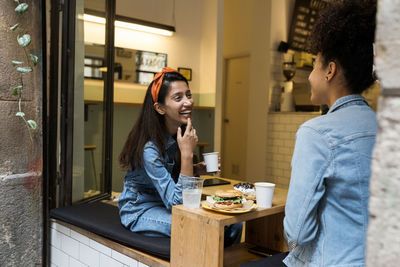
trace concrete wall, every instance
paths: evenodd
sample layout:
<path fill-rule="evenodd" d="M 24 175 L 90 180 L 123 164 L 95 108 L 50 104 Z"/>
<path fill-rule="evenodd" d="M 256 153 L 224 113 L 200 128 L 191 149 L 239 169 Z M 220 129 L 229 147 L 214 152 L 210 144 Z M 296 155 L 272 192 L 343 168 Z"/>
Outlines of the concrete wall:
<path fill-rule="evenodd" d="M 378 6 L 376 40 L 376 60 L 377 74 L 382 86 L 382 94 L 378 106 L 378 112 L 379 130 L 374 151 L 372 166 L 370 206 L 370 221 L 367 239 L 367 266 L 399 266 L 400 239 L 400 229 L 399 225 L 400 217 L 400 199 L 399 195 L 400 181 L 400 92 L 399 78 L 400 72 L 400 62 L 398 52 L 400 48 L 400 1 L 378 0 Z"/>
<path fill-rule="evenodd" d="M 32 37 L 32 42 L 28 47 L 28 52 L 33 52 L 41 58 L 41 8 L 41 1 L 34 1 L 28 0 L 29 10 L 22 18 L 14 12 L 16 5 L 15 1 L 0 1 L 0 53 L 1 57 L 0 66 L 0 175 L 0 266 L 28 266 L 41 265 L 42 239 L 42 195 L 41 191 L 42 179 L 42 79 L 42 68 L 41 63 L 35 68 L 33 73 L 24 75 L 23 79 L 25 86 L 23 95 L 22 108 L 28 119 L 33 119 L 38 123 L 38 127 L 33 136 L 33 140 L 31 144 L 27 130 L 23 121 L 14 115 L 18 110 L 18 103 L 15 97 L 11 95 L 11 88 L 19 84 L 19 73 L 10 65 L 11 60 L 26 60 L 24 52 L 16 43 L 16 33 L 10 31 L 9 27 L 18 22 Z"/>

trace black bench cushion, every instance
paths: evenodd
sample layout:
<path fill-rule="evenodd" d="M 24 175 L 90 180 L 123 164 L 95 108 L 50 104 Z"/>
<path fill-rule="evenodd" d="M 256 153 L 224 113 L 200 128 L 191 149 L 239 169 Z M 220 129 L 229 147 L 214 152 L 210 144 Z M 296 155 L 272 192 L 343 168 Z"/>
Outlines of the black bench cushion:
<path fill-rule="evenodd" d="M 118 211 L 118 207 L 101 202 L 93 202 L 53 209 L 49 212 L 51 217 L 68 223 L 117 242 L 149 254 L 168 260 L 170 259 L 170 238 L 166 237 L 148 237 L 138 233 L 134 233 L 124 227 L 121 223 Z"/>

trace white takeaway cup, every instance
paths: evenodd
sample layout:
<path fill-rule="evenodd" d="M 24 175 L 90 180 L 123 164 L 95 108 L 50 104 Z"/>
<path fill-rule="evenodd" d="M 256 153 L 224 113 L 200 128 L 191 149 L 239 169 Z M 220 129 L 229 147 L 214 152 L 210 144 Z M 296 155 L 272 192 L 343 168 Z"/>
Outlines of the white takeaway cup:
<path fill-rule="evenodd" d="M 206 164 L 206 171 L 211 173 L 212 172 L 216 172 L 219 170 L 218 165 L 218 153 L 220 152 L 213 152 L 209 153 L 203 153 L 203 157 Z"/>
<path fill-rule="evenodd" d="M 256 199 L 258 207 L 263 208 L 271 208 L 272 206 L 273 193 L 274 193 L 275 184 L 266 182 L 257 182 L 253 185 L 255 185 L 256 195 Z"/>

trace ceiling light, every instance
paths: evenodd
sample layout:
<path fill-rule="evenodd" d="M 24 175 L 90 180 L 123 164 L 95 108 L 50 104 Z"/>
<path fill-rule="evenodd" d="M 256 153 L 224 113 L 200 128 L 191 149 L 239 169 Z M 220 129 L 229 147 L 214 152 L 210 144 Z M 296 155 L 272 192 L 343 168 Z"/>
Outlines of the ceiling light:
<path fill-rule="evenodd" d="M 175 28 L 171 26 L 150 22 L 119 16 L 117 14 L 115 22 L 115 27 L 138 31 L 166 36 L 172 36 L 175 31 Z M 106 24 L 106 19 L 103 17 L 96 16 L 85 13 L 83 17 L 85 21 L 97 23 L 102 24 Z M 117 19 L 120 18 L 120 20 Z"/>

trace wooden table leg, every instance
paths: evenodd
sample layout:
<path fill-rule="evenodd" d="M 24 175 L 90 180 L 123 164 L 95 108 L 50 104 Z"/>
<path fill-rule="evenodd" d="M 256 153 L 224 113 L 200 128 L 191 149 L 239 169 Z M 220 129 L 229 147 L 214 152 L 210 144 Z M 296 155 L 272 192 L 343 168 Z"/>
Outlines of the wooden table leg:
<path fill-rule="evenodd" d="M 280 214 L 271 215 L 257 219 L 251 220 L 246 222 L 246 243 L 253 244 L 265 248 L 276 251 L 284 252 L 288 251 L 283 231 L 283 223 L 284 213 L 278 213 Z"/>
<path fill-rule="evenodd" d="M 223 267 L 224 237 L 224 227 L 219 225 L 215 225 L 200 221 L 196 218 L 174 213 L 173 209 L 172 216 L 171 243 L 171 266 L 176 267 L 185 267 L 189 266 L 198 267 Z"/>

